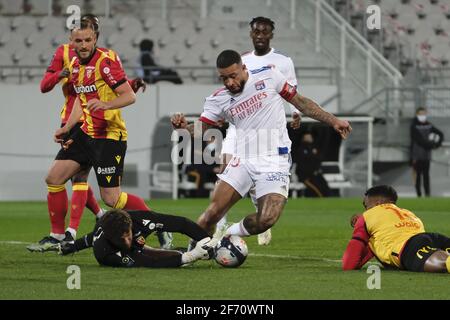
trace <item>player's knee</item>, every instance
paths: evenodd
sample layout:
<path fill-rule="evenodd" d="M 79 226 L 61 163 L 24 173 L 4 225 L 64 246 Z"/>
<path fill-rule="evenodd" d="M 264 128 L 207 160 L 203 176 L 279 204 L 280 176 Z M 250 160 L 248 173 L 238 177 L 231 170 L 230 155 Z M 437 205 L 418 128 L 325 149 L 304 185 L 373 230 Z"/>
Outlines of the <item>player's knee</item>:
<path fill-rule="evenodd" d="M 101 197 L 104 203 L 108 206 L 114 208 L 118 200 L 118 195 L 110 194 L 101 194 Z"/>
<path fill-rule="evenodd" d="M 45 183 L 48 185 L 59 185 L 64 184 L 64 181 L 61 180 L 54 176 L 49 174 L 45 179 Z"/>
<path fill-rule="evenodd" d="M 72 182 L 75 183 L 82 183 L 87 182 L 88 178 L 89 172 L 79 172 L 79 173 L 73 176 L 72 178 Z"/>

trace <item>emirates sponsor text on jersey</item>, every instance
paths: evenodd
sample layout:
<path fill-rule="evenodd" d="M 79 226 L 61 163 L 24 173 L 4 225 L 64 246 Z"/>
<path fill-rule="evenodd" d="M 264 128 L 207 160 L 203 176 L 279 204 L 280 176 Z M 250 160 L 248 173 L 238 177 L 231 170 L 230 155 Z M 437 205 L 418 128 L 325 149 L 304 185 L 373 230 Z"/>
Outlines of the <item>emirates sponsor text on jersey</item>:
<path fill-rule="evenodd" d="M 240 103 L 236 106 L 232 107 L 228 110 L 227 111 L 231 117 L 233 117 L 237 115 L 240 119 L 243 119 L 252 114 L 257 110 L 262 107 L 262 100 L 268 97 L 266 92 L 261 92 L 244 101 Z"/>

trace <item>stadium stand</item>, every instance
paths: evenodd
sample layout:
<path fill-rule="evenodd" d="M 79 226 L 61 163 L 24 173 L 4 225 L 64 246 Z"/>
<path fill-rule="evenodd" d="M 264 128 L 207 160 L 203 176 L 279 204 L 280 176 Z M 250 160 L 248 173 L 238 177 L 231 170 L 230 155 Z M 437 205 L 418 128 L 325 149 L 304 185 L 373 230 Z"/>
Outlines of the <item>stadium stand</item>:
<path fill-rule="evenodd" d="M 448 32 L 450 25 L 450 0 L 412 0 L 408 1 L 382 0 L 323 0 L 320 15 L 321 39 L 317 40 L 316 21 L 317 0 L 302 0 L 295 13 L 291 15 L 290 1 L 266 1 L 262 0 L 238 1 L 207 0 L 206 14 L 197 0 L 168 0 L 164 9 L 161 0 L 109 0 L 111 11 L 106 13 L 105 1 L 52 0 L 52 14 L 48 15 L 48 1 L 28 1 L 32 8 L 23 8 L 24 1 L 12 1 L 0 0 L 0 84 L 37 84 L 57 45 L 67 42 L 68 34 L 65 25 L 65 9 L 68 4 L 80 4 L 82 13 L 91 12 L 99 14 L 101 26 L 100 46 L 111 47 L 118 52 L 130 76 L 135 76 L 139 54 L 139 43 L 144 37 L 155 41 L 155 60 L 159 65 L 177 70 L 186 85 L 204 85 L 217 83 L 214 65 L 216 55 L 221 49 L 232 48 L 242 52 L 251 49 L 248 25 L 249 20 L 256 15 L 267 15 L 277 22 L 273 46 L 291 56 L 297 68 L 300 88 L 305 85 L 328 85 L 337 87 L 337 93 L 319 102 L 335 103 L 337 112 L 375 115 L 374 142 L 374 158 L 378 161 L 405 161 L 407 157 L 407 125 L 416 105 L 426 103 L 430 108 L 430 116 L 449 115 L 448 108 L 450 97 L 445 87 L 450 81 L 448 66 L 450 44 Z M 349 144 L 352 149 L 347 152 L 345 179 L 350 178 L 354 189 L 365 184 L 362 179 L 353 179 L 364 172 L 361 164 L 368 153 L 364 150 L 366 130 Z M 381 5 L 383 32 L 365 30 L 365 10 L 369 4 Z M 383 61 L 375 57 L 378 52 L 388 58 L 396 71 L 400 70 L 407 78 L 396 80 L 406 88 L 397 88 L 379 66 Z M 390 149 L 377 148 L 380 144 L 389 145 Z M 418 88 L 415 81 L 428 86 Z M 369 46 L 364 45 L 362 36 L 368 40 Z M 341 20 L 350 22 L 345 29 Z M 158 119 L 148 125 L 150 131 Z M 165 115 L 161 108 L 157 116 Z M 343 38 L 346 46 L 342 49 Z M 146 162 L 156 163 L 163 160 Z"/>
<path fill-rule="evenodd" d="M 450 36 L 448 32 L 450 25 L 450 0 L 407 0 L 403 1 L 389 0 L 374 1 L 370 0 L 360 0 L 330 1 L 334 8 L 350 21 L 354 27 L 367 37 L 371 43 L 380 42 L 379 50 L 406 74 L 413 66 L 424 67 L 430 67 L 447 66 L 450 59 Z M 376 4 L 380 6 L 383 20 L 383 32 L 369 33 L 365 28 L 365 24 L 363 20 L 367 6 Z"/>

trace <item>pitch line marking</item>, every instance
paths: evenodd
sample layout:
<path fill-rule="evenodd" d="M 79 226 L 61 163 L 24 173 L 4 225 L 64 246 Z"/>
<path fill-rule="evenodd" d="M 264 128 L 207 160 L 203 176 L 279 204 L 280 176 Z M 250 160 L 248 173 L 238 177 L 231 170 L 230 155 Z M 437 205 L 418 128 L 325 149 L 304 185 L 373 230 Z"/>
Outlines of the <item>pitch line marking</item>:
<path fill-rule="evenodd" d="M 0 241 L 0 244 L 4 244 L 9 245 L 7 244 L 16 245 L 24 245 L 32 243 L 30 242 L 14 241 Z"/>
<path fill-rule="evenodd" d="M 281 255 L 265 254 L 249 253 L 249 256 L 261 257 L 274 258 L 290 259 L 297 260 L 313 260 L 329 262 L 337 263 L 341 263 L 343 261 L 341 260 L 329 259 L 325 258 L 315 257 L 302 256 L 304 257 L 299 256 Z"/>

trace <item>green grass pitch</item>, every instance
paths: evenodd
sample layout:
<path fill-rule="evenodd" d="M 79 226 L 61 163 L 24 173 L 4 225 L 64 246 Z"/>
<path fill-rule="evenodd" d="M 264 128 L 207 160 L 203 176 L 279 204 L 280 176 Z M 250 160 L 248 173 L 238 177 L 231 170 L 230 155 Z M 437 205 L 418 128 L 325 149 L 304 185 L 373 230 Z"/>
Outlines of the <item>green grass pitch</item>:
<path fill-rule="evenodd" d="M 273 242 L 268 246 L 258 246 L 255 237 L 246 238 L 250 254 L 245 263 L 237 269 L 224 269 L 212 261 L 200 261 L 191 266 L 177 269 L 117 269 L 100 267 L 89 249 L 69 257 L 61 257 L 52 252 L 42 254 L 28 252 L 25 248 L 26 244 L 37 241 L 49 231 L 49 224 L 45 202 L 0 202 L 0 299 L 230 299 L 382 299 L 448 299 L 450 275 L 446 274 L 429 274 L 381 270 L 381 289 L 368 290 L 366 283 L 370 275 L 366 270 L 343 272 L 339 261 L 351 235 L 349 216 L 362 210 L 361 199 L 291 199 L 287 204 L 283 214 L 273 230 Z M 427 199 L 405 199 L 399 201 L 399 206 L 410 209 L 422 218 L 428 231 L 438 232 L 450 235 L 450 199 L 431 198 Z M 157 211 L 187 216 L 195 220 L 208 204 L 208 200 L 182 200 L 176 201 L 155 199 L 148 204 Z M 78 265 L 81 271 L 81 290 L 67 290 L 66 281 L 69 276 L 66 272 L 69 265 Z M 245 198 L 231 210 L 229 221 L 237 221 L 252 210 L 251 202 Z M 91 230 L 94 222 L 93 215 L 86 210 L 81 223 L 79 236 Z M 175 245 L 184 247 L 187 243 L 187 238 L 181 235 L 175 237 Z M 156 237 L 152 235 L 148 240 L 149 245 L 157 245 Z"/>

